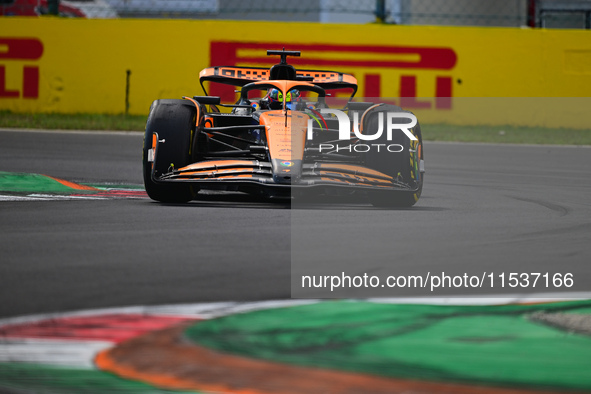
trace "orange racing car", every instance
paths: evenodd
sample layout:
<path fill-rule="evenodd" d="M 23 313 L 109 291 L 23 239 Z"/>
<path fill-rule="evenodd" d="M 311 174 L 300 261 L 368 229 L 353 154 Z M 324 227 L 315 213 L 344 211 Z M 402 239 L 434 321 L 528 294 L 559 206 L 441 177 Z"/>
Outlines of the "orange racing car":
<path fill-rule="evenodd" d="M 423 143 L 419 123 L 411 113 L 391 104 L 354 101 L 358 83 L 352 75 L 333 71 L 297 70 L 287 62 L 287 56 L 301 56 L 299 51 L 267 51 L 267 55 L 280 55 L 281 61 L 269 69 L 264 68 L 229 66 L 210 67 L 201 71 L 199 80 L 206 96 L 199 96 L 156 100 L 152 104 L 146 126 L 143 153 L 143 172 L 145 188 L 151 198 L 158 201 L 179 203 L 194 200 L 199 190 L 225 190 L 257 194 L 270 198 L 290 198 L 306 192 L 321 193 L 364 193 L 373 205 L 383 207 L 406 207 L 414 205 L 421 195 L 424 173 Z M 220 97 L 208 96 L 204 85 L 206 81 L 238 87 L 238 102 L 222 104 Z M 343 100 L 332 92 L 350 90 L 350 97 Z"/>

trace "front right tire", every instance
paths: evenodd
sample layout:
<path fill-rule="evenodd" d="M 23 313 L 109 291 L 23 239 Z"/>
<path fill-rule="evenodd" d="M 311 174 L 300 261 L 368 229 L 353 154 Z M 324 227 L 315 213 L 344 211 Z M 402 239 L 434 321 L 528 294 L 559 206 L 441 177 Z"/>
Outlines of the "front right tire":
<path fill-rule="evenodd" d="M 194 104 L 185 100 L 173 99 L 164 99 L 154 101 L 151 107 L 145 130 L 143 153 L 143 173 L 145 189 L 149 197 L 157 201 L 168 203 L 183 203 L 193 200 L 196 196 L 196 187 L 187 183 L 157 183 L 152 178 L 153 169 L 155 178 L 174 169 L 183 167 L 192 163 L 195 149 L 193 142 L 195 136 L 197 111 Z M 157 138 L 161 141 L 158 146 L 157 158 L 155 162 L 148 161 L 148 151 L 153 148 L 153 135 L 157 132 Z"/>

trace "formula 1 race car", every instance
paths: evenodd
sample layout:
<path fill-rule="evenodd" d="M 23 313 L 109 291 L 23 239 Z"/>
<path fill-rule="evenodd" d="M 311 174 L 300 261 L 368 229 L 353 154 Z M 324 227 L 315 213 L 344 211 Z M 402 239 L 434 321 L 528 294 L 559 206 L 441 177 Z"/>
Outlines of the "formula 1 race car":
<path fill-rule="evenodd" d="M 143 153 L 143 172 L 146 191 L 152 199 L 162 202 L 182 203 L 194 199 L 199 190 L 221 190 L 251 193 L 271 198 L 289 198 L 307 193 L 364 193 L 375 207 L 408 207 L 414 205 L 421 195 L 424 171 L 423 145 L 420 127 L 414 115 L 392 104 L 354 101 L 358 81 L 351 75 L 333 71 L 297 70 L 287 62 L 287 56 L 301 56 L 299 51 L 267 51 L 267 55 L 280 55 L 281 61 L 269 69 L 249 67 L 221 66 L 206 68 L 200 72 L 200 83 L 206 95 L 153 101 L 146 126 Z M 219 96 L 208 96 L 204 85 L 205 81 L 238 87 L 239 98 L 235 104 L 222 104 Z M 345 88 L 353 92 L 345 99 L 332 93 Z M 329 106 L 334 101 L 339 108 Z"/>

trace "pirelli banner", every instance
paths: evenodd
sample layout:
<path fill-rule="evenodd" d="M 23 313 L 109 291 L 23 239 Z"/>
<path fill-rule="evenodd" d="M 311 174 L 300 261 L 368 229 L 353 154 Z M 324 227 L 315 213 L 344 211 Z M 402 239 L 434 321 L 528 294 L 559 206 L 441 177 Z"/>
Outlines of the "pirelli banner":
<path fill-rule="evenodd" d="M 298 68 L 332 70 L 353 74 L 359 84 L 357 96 L 399 98 L 397 103 L 421 116 L 423 122 L 440 122 L 462 124 L 501 124 L 544 125 L 582 128 L 590 125 L 591 59 L 591 35 L 590 31 L 493 28 L 400 26 L 181 20 L 94 20 L 51 18 L 4 18 L 0 22 L 0 109 L 23 112 L 98 113 L 118 113 L 147 114 L 151 101 L 160 98 L 175 98 L 203 94 L 199 81 L 199 70 L 212 66 L 245 66 L 268 67 L 278 61 L 265 55 L 267 49 L 300 50 L 303 57 L 289 59 Z M 232 100 L 233 91 L 211 86 L 207 82 L 208 93 Z M 491 98 L 489 106 L 486 100 L 469 100 L 476 97 Z M 566 115 L 548 117 L 552 112 Z"/>

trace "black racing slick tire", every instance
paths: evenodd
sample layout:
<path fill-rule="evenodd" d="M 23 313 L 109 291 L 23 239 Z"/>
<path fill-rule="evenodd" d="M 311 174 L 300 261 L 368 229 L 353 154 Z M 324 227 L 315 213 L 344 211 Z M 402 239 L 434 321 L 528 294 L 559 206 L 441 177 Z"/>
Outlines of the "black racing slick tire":
<path fill-rule="evenodd" d="M 394 130 L 392 134 L 392 140 L 387 140 L 386 125 L 386 112 L 410 112 L 393 105 L 382 105 L 369 110 L 364 118 L 364 133 L 373 134 L 379 127 L 379 112 L 384 113 L 383 118 L 384 131 L 379 139 L 372 142 L 379 144 L 391 145 L 393 144 L 402 146 L 392 150 L 400 149 L 400 152 L 391 152 L 385 149 L 379 151 L 366 154 L 366 165 L 371 168 L 390 176 L 410 186 L 413 190 L 373 190 L 368 192 L 368 198 L 373 206 L 384 208 L 403 208 L 413 206 L 421 196 L 423 184 L 423 174 L 420 170 L 420 163 L 423 158 L 423 143 L 419 122 L 410 130 L 419 141 L 413 141 L 400 130 Z M 397 122 L 395 117 L 394 123 L 408 123 L 408 118 L 402 118 Z"/>
<path fill-rule="evenodd" d="M 145 189 L 149 197 L 154 200 L 167 203 L 184 203 L 193 200 L 196 196 L 197 190 L 195 186 L 185 183 L 157 183 L 152 178 L 152 170 L 156 178 L 174 169 L 183 167 L 192 163 L 194 147 L 193 141 L 195 132 L 197 111 L 194 104 L 186 100 L 174 99 L 163 99 L 154 101 L 151 107 L 145 130 L 143 153 L 143 173 Z M 149 161 L 149 151 L 155 148 L 153 144 L 155 132 L 159 141 L 157 155 L 155 162 Z"/>

